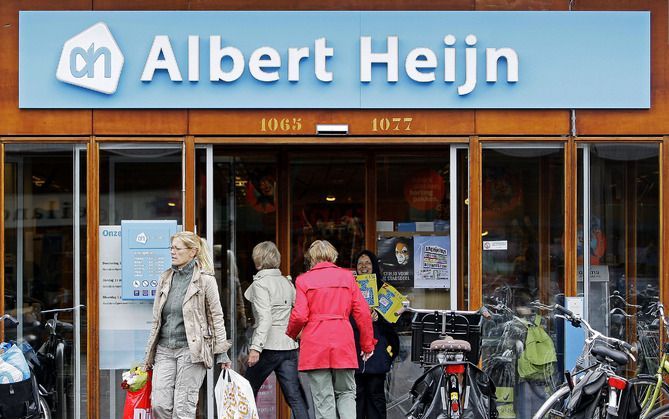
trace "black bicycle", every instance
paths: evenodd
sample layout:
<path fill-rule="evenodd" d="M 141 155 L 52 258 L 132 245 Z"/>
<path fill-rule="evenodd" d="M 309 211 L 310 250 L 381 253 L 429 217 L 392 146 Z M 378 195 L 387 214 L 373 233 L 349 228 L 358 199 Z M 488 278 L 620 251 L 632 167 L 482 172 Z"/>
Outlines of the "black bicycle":
<path fill-rule="evenodd" d="M 72 312 L 86 306 L 80 305 L 75 307 L 40 311 L 43 314 L 50 314 L 54 316 L 45 322 L 44 327 L 48 334 L 47 338 L 37 351 L 38 366 L 35 370 L 40 389 L 48 403 L 52 416 L 59 418 L 68 418 L 68 402 L 71 396 L 68 392 L 74 391 L 74 386 L 70 384 L 71 378 L 67 371 L 67 361 L 70 355 L 71 348 L 63 334 L 73 332 L 74 328 L 72 323 L 62 321 L 58 319 L 59 314 L 66 312 Z"/>
<path fill-rule="evenodd" d="M 414 312 L 412 323 L 412 361 L 419 363 L 428 370 L 415 381 L 411 389 L 412 406 L 407 415 L 410 419 L 493 419 L 498 416 L 495 401 L 495 386 L 486 374 L 474 365 L 478 362 L 481 334 L 481 317 L 489 317 L 486 308 L 478 311 L 463 311 L 415 309 L 404 303 L 404 311 Z"/>

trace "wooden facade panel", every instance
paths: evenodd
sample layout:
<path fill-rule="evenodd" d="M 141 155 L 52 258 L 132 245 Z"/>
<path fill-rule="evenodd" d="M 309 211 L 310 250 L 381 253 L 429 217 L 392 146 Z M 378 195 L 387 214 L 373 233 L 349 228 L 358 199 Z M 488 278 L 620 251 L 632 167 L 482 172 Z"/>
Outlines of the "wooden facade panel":
<path fill-rule="evenodd" d="M 188 130 L 188 110 L 173 110 L 97 110 L 93 111 L 93 131 L 95 135 L 185 135 Z"/>
<path fill-rule="evenodd" d="M 651 11 L 651 110 L 595 110 L 577 111 L 577 135 L 632 135 L 659 134 L 669 132 L 669 95 L 667 91 L 669 83 L 669 75 L 666 70 L 669 66 L 668 3 L 664 2 L 648 0 L 642 1 L 633 1 L 579 0 L 575 5 L 577 10 L 628 10 Z"/>
<path fill-rule="evenodd" d="M 94 10 L 187 10 L 189 1 L 187 0 L 92 0 Z"/>
<path fill-rule="evenodd" d="M 191 10 L 474 10 L 475 0 L 423 0 L 417 1 L 395 0 L 355 0 L 337 1 L 329 0 L 325 1 L 313 0 L 280 0 L 276 1 L 268 0 L 251 0 L 242 2 L 231 0 L 189 0 L 189 6 Z M 105 0 L 111 2 L 114 0 Z"/>
<path fill-rule="evenodd" d="M 468 135 L 474 132 L 474 112 L 458 110 L 357 110 L 193 110 L 189 112 L 189 135 L 276 135 L 280 136 L 293 135 L 316 135 L 316 124 L 349 124 L 349 135 L 380 135 L 387 136 L 396 135 L 400 136 L 421 135 Z"/>
<path fill-rule="evenodd" d="M 0 132 L 4 135 L 91 135 L 91 110 L 19 110 L 18 105 L 18 24 L 19 10 L 89 10 L 91 6 L 91 0 L 65 0 L 57 2 L 45 0 L 1 0 L 0 5 L 0 48 L 2 52 L 0 63 L 0 109 Z"/>
<path fill-rule="evenodd" d="M 563 0 L 476 0 L 476 10 L 487 10 L 491 11 L 500 10 L 527 11 L 565 10 L 568 10 L 568 2 Z"/>
<path fill-rule="evenodd" d="M 476 113 L 476 135 L 566 135 L 569 133 L 570 121 L 570 112 L 567 110 L 478 110 Z"/>

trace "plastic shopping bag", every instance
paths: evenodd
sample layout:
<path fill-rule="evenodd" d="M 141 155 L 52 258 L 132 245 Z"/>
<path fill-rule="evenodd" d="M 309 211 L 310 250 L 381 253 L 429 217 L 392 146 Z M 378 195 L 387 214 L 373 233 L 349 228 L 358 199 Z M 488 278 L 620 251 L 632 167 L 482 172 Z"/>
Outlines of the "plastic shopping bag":
<path fill-rule="evenodd" d="M 144 380 L 145 383 L 135 391 L 132 390 L 137 387 L 128 385 L 126 380 L 124 379 L 125 386 L 123 387 L 127 389 L 123 418 L 124 419 L 151 419 L 151 403 L 150 399 L 151 395 L 151 384 L 152 372 L 148 371 Z M 129 372 L 133 372 L 132 368 Z"/>
<path fill-rule="evenodd" d="M 217 419 L 259 419 L 254 397 L 250 383 L 241 375 L 231 369 L 223 369 L 215 386 L 215 395 L 218 415 Z"/>

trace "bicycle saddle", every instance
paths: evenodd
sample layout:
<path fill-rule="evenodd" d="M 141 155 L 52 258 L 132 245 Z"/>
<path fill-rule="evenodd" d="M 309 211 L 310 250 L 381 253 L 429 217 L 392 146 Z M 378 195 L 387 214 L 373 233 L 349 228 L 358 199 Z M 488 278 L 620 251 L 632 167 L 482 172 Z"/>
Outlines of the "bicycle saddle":
<path fill-rule="evenodd" d="M 434 340 L 430 344 L 430 350 L 446 351 L 463 352 L 467 352 L 471 351 L 471 344 L 467 341 L 454 339 L 450 336 L 447 336 L 443 339 Z"/>
<path fill-rule="evenodd" d="M 592 355 L 599 359 L 608 359 L 614 362 L 620 366 L 625 366 L 628 362 L 628 357 L 625 353 L 608 347 L 603 345 L 597 345 L 591 350 Z"/>

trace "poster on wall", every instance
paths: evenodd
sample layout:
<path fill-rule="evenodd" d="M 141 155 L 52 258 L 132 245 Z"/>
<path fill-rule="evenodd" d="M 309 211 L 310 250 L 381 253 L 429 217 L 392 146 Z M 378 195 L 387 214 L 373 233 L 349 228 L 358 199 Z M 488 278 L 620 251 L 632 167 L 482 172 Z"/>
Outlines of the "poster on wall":
<path fill-rule="evenodd" d="M 431 288 L 450 289 L 450 236 L 416 236 L 414 239 L 414 287 L 419 288 Z"/>
<path fill-rule="evenodd" d="M 111 225 L 109 226 L 100 226 L 98 240 L 100 249 L 99 258 L 99 368 L 103 370 L 110 369 L 128 369 L 131 365 L 142 361 L 152 322 L 152 301 L 144 301 L 140 300 L 132 301 L 122 299 L 121 225 Z"/>
<path fill-rule="evenodd" d="M 177 232 L 177 220 L 151 220 L 147 221 L 129 220 L 123 220 L 121 225 L 122 259 L 122 299 L 127 300 L 154 300 L 157 282 L 161 274 L 171 266 L 170 244 L 170 237 Z"/>
<path fill-rule="evenodd" d="M 377 249 L 384 281 L 396 287 L 414 287 L 414 254 L 413 249 L 414 245 L 414 241 L 413 237 L 380 237 L 377 242 Z"/>

